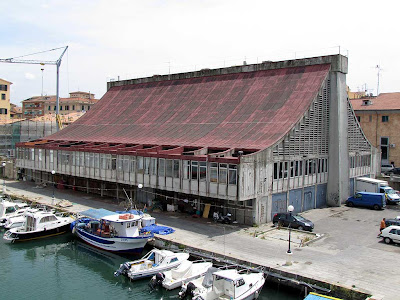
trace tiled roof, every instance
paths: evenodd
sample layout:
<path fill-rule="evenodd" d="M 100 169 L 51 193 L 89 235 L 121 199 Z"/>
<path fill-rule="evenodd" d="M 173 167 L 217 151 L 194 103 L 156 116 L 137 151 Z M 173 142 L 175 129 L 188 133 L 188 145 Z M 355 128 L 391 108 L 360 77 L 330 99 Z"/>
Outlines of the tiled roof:
<path fill-rule="evenodd" d="M 357 99 L 350 100 L 354 110 L 357 111 L 392 110 L 400 110 L 400 92 L 393 93 L 382 93 L 377 97 L 373 98 L 369 98 Z M 369 100 L 370 104 L 366 105 L 364 104 Z"/>
<path fill-rule="evenodd" d="M 254 149 L 265 149 L 280 140 L 300 119 L 307 110 L 316 96 L 330 69 L 330 64 L 317 65 L 238 73 L 223 75 L 159 81 L 112 87 L 93 108 L 78 120 L 66 128 L 55 134 L 45 138 L 50 140 L 165 145 Z"/>

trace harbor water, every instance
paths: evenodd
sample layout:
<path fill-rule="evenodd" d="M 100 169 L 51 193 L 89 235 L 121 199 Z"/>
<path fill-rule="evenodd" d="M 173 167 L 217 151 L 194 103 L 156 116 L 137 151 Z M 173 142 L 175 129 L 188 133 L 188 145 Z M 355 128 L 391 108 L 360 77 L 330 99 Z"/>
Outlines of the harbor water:
<path fill-rule="evenodd" d="M 0 299 L 47 299 L 137 299 L 178 299 L 178 290 L 166 291 L 161 289 L 151 292 L 148 286 L 149 279 L 131 282 L 125 276 L 114 277 L 113 272 L 118 269 L 120 264 L 128 260 L 138 259 L 140 256 L 121 256 L 96 249 L 75 239 L 71 234 L 21 243 L 6 244 L 2 238 L 0 244 Z M 288 291 L 284 286 L 270 287 L 267 283 L 263 289 L 259 299 L 267 300 L 299 300 L 305 298 L 299 291 Z"/>

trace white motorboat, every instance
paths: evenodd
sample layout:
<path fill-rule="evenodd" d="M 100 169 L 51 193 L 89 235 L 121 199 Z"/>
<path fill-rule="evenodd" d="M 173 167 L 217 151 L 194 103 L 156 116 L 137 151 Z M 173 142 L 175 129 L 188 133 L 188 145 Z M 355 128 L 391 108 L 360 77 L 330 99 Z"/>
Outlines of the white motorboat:
<path fill-rule="evenodd" d="M 9 229 L 23 226 L 24 223 L 26 219 L 26 217 L 23 213 L 22 215 L 7 217 L 5 220 L 3 227 L 7 230 Z"/>
<path fill-rule="evenodd" d="M 16 211 L 19 213 L 18 214 L 4 218 L 4 228 L 8 230 L 9 229 L 18 227 L 23 226 L 26 220 L 26 215 L 27 213 L 31 213 L 39 211 L 47 211 L 47 210 L 46 206 L 41 208 L 26 208 Z"/>
<path fill-rule="evenodd" d="M 181 287 L 182 283 L 194 280 L 204 275 L 211 266 L 212 268 L 212 263 L 205 261 L 187 261 L 182 262 L 178 267 L 165 272 L 156 274 L 151 280 L 151 285 L 153 287 L 162 285 L 165 289 L 170 290 Z"/>
<path fill-rule="evenodd" d="M 122 263 L 119 268 L 114 274 L 116 277 L 122 274 L 127 276 L 132 280 L 134 280 L 151 277 L 157 273 L 164 272 L 177 267 L 183 262 L 188 260 L 190 254 L 186 253 L 175 253 L 171 251 L 167 250 L 161 250 L 154 248 L 149 252 L 142 258 L 138 260 Z"/>
<path fill-rule="evenodd" d="M 212 286 L 213 276 L 214 273 L 220 271 L 221 269 L 214 267 L 210 267 L 203 276 L 199 277 L 196 279 L 191 281 L 187 281 L 182 283 L 180 292 L 179 293 L 179 297 L 182 299 L 187 297 L 188 296 L 191 300 L 195 295 L 205 291 L 211 290 Z"/>
<path fill-rule="evenodd" d="M 30 212 L 26 212 L 26 220 L 23 226 L 9 229 L 3 236 L 3 239 L 7 242 L 19 242 L 42 238 L 53 236 L 65 233 L 70 231 L 70 224 L 75 220 L 69 216 L 65 217 L 61 215 L 52 212 L 40 211 L 32 211 Z"/>
<path fill-rule="evenodd" d="M 154 236 L 152 233 L 141 230 L 143 221 L 143 215 L 137 215 L 129 213 L 122 213 L 114 212 L 103 209 L 89 209 L 89 210 L 79 213 L 89 218 L 81 218 L 72 224 L 72 232 L 86 243 L 103 250 L 119 253 L 141 253 L 148 240 Z"/>
<path fill-rule="evenodd" d="M 221 299 L 246 300 L 257 299 L 262 288 L 265 282 L 264 274 L 261 272 L 251 272 L 241 273 L 236 269 L 226 269 L 213 273 L 212 287 L 210 288 L 199 289 L 193 293 L 193 300 L 216 300 Z"/>
<path fill-rule="evenodd" d="M 0 227 L 4 226 L 5 223 L 8 217 L 22 215 L 27 208 L 29 207 L 28 204 L 21 202 L 14 202 L 3 198 L 0 202 Z"/>

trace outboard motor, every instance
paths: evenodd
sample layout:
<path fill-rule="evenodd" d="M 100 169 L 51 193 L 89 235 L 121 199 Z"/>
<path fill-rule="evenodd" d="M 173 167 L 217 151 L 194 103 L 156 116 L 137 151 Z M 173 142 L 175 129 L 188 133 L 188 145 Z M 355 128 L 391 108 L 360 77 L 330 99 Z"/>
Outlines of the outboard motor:
<path fill-rule="evenodd" d="M 194 291 L 196 288 L 196 286 L 191 282 L 189 282 L 186 286 L 186 287 L 183 285 L 179 294 L 180 299 L 185 299 L 188 295 L 191 300 L 194 296 Z"/>
<path fill-rule="evenodd" d="M 130 264 L 128 262 L 124 262 L 126 263 L 120 265 L 120 268 L 116 271 L 114 272 L 114 276 L 117 277 L 122 274 L 125 275 L 126 275 L 127 272 L 130 268 Z"/>
<path fill-rule="evenodd" d="M 162 273 L 158 273 L 154 276 L 153 276 L 149 283 L 149 286 L 153 289 L 154 289 L 159 286 L 162 286 L 162 282 L 164 281 L 165 277 L 166 276 Z"/>

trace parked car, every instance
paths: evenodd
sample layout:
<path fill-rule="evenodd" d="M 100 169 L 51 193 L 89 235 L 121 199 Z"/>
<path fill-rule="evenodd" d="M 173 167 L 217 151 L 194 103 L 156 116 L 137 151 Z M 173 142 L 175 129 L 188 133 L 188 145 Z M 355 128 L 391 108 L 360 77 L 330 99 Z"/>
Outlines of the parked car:
<path fill-rule="evenodd" d="M 392 225 L 400 226 L 400 216 L 395 217 L 397 218 L 391 219 L 386 219 L 385 221 L 386 227 L 388 227 Z"/>
<path fill-rule="evenodd" d="M 295 229 L 312 231 L 314 229 L 314 225 L 312 221 L 308 220 L 301 216 L 297 214 L 289 213 L 276 213 L 273 218 L 273 223 L 275 227 L 282 226 L 287 227 L 290 225 L 291 228 L 295 228 Z"/>
<path fill-rule="evenodd" d="M 387 205 L 386 204 L 385 194 L 381 193 L 359 192 L 358 192 L 353 196 L 348 198 L 346 202 L 346 205 L 350 207 L 355 206 L 361 206 L 373 208 L 373 209 L 378 210 L 383 208 Z"/>
<path fill-rule="evenodd" d="M 386 244 L 389 244 L 393 242 L 396 243 L 400 243 L 400 226 L 398 226 L 392 225 L 382 230 L 381 236 Z"/>
<path fill-rule="evenodd" d="M 382 164 L 381 167 L 381 172 L 384 173 L 394 168 L 394 165 L 392 164 Z"/>
<path fill-rule="evenodd" d="M 397 168 L 393 168 L 388 170 L 383 173 L 386 175 L 392 175 L 390 174 L 400 175 L 400 167 L 395 167 Z"/>

